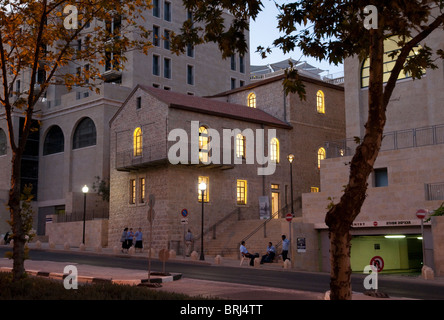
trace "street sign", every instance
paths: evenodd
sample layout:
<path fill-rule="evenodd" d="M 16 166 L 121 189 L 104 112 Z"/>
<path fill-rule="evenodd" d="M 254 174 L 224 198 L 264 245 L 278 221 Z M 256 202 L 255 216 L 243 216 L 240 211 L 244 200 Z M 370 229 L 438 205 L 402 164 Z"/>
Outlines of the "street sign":
<path fill-rule="evenodd" d="M 181 218 L 181 224 L 183 225 L 187 225 L 188 223 L 188 219 L 187 218 L 183 218 L 182 220 Z"/>
<path fill-rule="evenodd" d="M 370 261 L 370 265 L 372 265 L 376 268 L 378 272 L 381 272 L 383 270 L 384 266 L 384 261 L 382 257 L 378 256 L 374 256 Z"/>
<path fill-rule="evenodd" d="M 181 214 L 184 218 L 187 217 L 188 213 L 187 209 L 183 209 L 181 212 Z"/>
<path fill-rule="evenodd" d="M 290 213 L 289 212 L 286 216 L 286 221 L 291 222 L 292 221 L 293 215 Z"/>
<path fill-rule="evenodd" d="M 417 210 L 416 214 L 417 218 L 422 219 L 424 219 L 427 213 L 427 210 L 423 209 L 418 209 L 420 210 Z"/>

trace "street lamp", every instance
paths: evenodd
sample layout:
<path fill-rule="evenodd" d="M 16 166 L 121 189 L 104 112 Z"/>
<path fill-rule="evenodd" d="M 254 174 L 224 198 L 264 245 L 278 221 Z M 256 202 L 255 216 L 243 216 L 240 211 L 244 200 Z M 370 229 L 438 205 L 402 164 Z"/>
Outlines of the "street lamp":
<path fill-rule="evenodd" d="M 198 187 L 201 193 L 202 210 L 201 213 L 201 247 L 200 260 L 205 260 L 204 256 L 203 245 L 203 238 L 204 232 L 203 234 L 204 218 L 204 194 L 207 187 L 205 182 L 201 182 Z"/>
<path fill-rule="evenodd" d="M 292 169 L 292 163 L 294 159 L 294 155 L 293 154 L 289 154 L 287 157 L 288 160 L 290 164 L 290 178 L 291 198 L 291 212 L 292 216 L 294 216 L 293 199 L 293 186 Z"/>
<path fill-rule="evenodd" d="M 88 185 L 84 185 L 82 189 L 82 191 L 84 195 L 84 203 L 83 220 L 83 234 L 82 243 L 85 244 L 85 228 L 86 210 L 86 196 L 89 190 L 90 189 L 86 186 Z"/>

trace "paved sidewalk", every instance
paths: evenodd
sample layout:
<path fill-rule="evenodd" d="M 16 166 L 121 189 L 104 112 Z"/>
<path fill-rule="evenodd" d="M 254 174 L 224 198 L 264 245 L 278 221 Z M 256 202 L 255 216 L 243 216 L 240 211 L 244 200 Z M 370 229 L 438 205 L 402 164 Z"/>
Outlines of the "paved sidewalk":
<path fill-rule="evenodd" d="M 150 277 L 153 282 L 162 283 L 154 290 L 163 290 L 171 292 L 182 293 L 192 296 L 240 300 L 324 300 L 325 294 L 305 291 L 284 289 L 211 281 L 192 279 L 180 274 L 172 274 L 167 276 L 152 274 L 156 271 L 160 272 L 161 270 L 153 270 Z M 79 281 L 91 282 L 102 281 L 111 281 L 116 283 L 136 285 L 148 278 L 148 272 L 115 268 L 101 267 L 71 263 L 77 267 Z M 55 278 L 63 279 L 64 269 L 70 262 L 60 262 L 25 260 L 25 268 L 30 274 Z M 246 263 L 240 266 L 240 260 L 223 258 L 220 263 L 213 257 L 206 256 L 204 261 L 194 260 L 189 257 L 177 256 L 170 259 L 172 261 L 185 261 L 191 263 L 203 263 L 217 267 L 219 265 L 246 268 L 253 268 Z M 99 251 L 92 249 L 81 250 L 77 248 L 70 248 L 68 252 L 82 252 L 90 254 L 124 255 L 133 258 L 147 258 L 147 253 L 128 254 L 114 251 L 108 248 L 104 248 Z M 282 263 L 274 263 L 260 265 L 254 268 L 272 269 L 282 272 L 295 272 L 291 269 L 284 269 Z M 12 260 L 0 257 L 0 271 L 10 271 L 12 267 Z M 377 298 L 354 292 L 352 300 L 388 300 L 385 298 Z M 58 247 L 50 249 L 46 243 L 39 249 L 35 248 L 35 244 L 31 243 L 29 247 L 33 250 L 62 250 L 66 252 L 64 248 Z M 444 284 L 444 279 L 440 277 L 430 281 L 434 281 Z M 387 299 L 397 300 L 406 298 L 391 297 Z M 414 279 L 418 281 L 426 281 L 419 278 Z"/>

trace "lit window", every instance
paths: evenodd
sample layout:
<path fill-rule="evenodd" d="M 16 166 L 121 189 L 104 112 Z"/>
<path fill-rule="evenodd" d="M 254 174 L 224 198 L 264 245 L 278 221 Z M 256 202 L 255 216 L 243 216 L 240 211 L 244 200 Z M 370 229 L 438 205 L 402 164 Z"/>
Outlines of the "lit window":
<path fill-rule="evenodd" d="M 203 176 L 199 176 L 198 181 L 198 185 L 202 182 L 204 182 L 206 185 L 206 189 L 204 192 L 204 202 L 209 202 L 209 177 Z M 198 191 L 198 201 L 201 202 L 202 200 L 202 193 L 199 189 Z"/>
<path fill-rule="evenodd" d="M 256 97 L 255 92 L 254 94 L 253 92 L 249 94 L 247 100 L 247 106 L 249 107 L 256 108 Z"/>
<path fill-rule="evenodd" d="M 319 188 L 317 187 L 311 187 L 311 193 L 315 193 L 319 192 Z"/>
<path fill-rule="evenodd" d="M 316 95 L 317 107 L 317 112 L 320 113 L 325 113 L 325 106 L 324 93 L 320 90 L 319 90 Z"/>
<path fill-rule="evenodd" d="M 236 137 L 236 157 L 239 158 L 244 158 L 245 156 L 245 138 L 242 134 L 238 134 Z"/>
<path fill-rule="evenodd" d="M 248 204 L 247 203 L 247 181 L 245 180 L 237 180 L 237 204 L 242 205 Z"/>
<path fill-rule="evenodd" d="M 271 189 L 274 190 L 279 190 L 279 184 L 271 184 Z"/>
<path fill-rule="evenodd" d="M 386 83 L 391 75 L 391 72 L 396 62 L 397 56 L 399 53 L 399 48 L 397 43 L 400 39 L 397 37 L 392 37 L 384 40 L 384 51 L 383 64 L 384 62 L 383 71 L 383 82 Z M 369 86 L 370 66 L 370 62 L 367 58 L 362 65 L 361 72 L 361 87 L 364 88 Z M 402 70 L 401 70 L 398 77 L 398 80 L 408 78 L 412 76 Z M 408 59 L 415 56 L 421 47 L 422 46 L 418 46 L 413 48 L 409 55 Z M 395 53 L 394 58 L 392 55 Z M 425 71 L 423 68 L 423 74 Z"/>
<path fill-rule="evenodd" d="M 202 126 L 199 129 L 199 160 L 204 163 L 207 163 L 209 159 L 209 153 L 208 155 L 209 149 L 209 143 L 208 130 L 206 127 Z"/>
<path fill-rule="evenodd" d="M 129 188 L 130 186 L 129 194 L 130 198 L 129 203 L 131 204 L 135 204 L 136 198 L 136 181 L 135 179 L 131 179 Z"/>
<path fill-rule="evenodd" d="M 146 186 L 145 182 L 145 178 L 140 178 L 140 202 L 143 203 L 145 202 L 145 190 Z"/>
<path fill-rule="evenodd" d="M 135 129 L 133 136 L 133 142 L 134 156 L 141 156 L 142 154 L 142 131 L 140 127 L 139 127 Z"/>
<path fill-rule="evenodd" d="M 320 169 L 321 160 L 325 159 L 326 157 L 326 153 L 325 149 L 321 147 L 321 148 L 318 149 L 317 157 L 318 159 L 318 169 Z"/>
<path fill-rule="evenodd" d="M 274 162 L 279 163 L 280 154 L 279 149 L 279 141 L 277 138 L 273 138 L 270 143 L 270 160 Z"/>

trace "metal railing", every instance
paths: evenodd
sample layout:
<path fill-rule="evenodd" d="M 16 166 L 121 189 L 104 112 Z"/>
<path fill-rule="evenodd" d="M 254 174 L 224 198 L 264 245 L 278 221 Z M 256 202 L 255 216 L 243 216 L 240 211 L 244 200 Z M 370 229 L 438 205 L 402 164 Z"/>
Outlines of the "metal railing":
<path fill-rule="evenodd" d="M 237 220 L 241 220 L 241 209 L 239 206 L 210 226 L 205 229 L 204 230 L 203 235 L 205 236 L 211 232 L 212 232 L 212 239 L 216 239 L 217 237 L 217 227 L 220 226 L 226 221 L 230 218 L 237 214 Z M 201 233 L 195 236 L 195 239 L 200 239 L 201 235 Z"/>
<path fill-rule="evenodd" d="M 162 142 L 142 147 L 139 153 L 134 151 L 136 150 L 131 149 L 119 152 L 116 153 L 116 157 L 115 164 L 116 169 L 123 169 L 142 166 L 150 163 L 151 162 L 163 160 L 167 159 L 166 147 L 167 147 L 165 142 Z"/>
<path fill-rule="evenodd" d="M 444 143 L 444 124 L 396 131 L 384 133 L 380 152 L 381 151 L 398 150 L 400 149 L 420 147 L 424 146 L 442 144 Z M 358 144 L 353 137 L 348 139 L 325 142 L 326 158 L 334 158 L 354 155 L 356 149 Z"/>
<path fill-rule="evenodd" d="M 432 201 L 435 200 L 444 200 L 444 182 L 440 183 L 437 183 L 425 184 L 425 196 L 426 200 Z"/>

